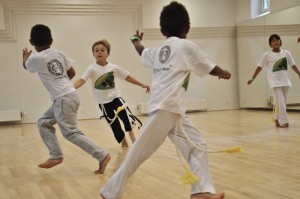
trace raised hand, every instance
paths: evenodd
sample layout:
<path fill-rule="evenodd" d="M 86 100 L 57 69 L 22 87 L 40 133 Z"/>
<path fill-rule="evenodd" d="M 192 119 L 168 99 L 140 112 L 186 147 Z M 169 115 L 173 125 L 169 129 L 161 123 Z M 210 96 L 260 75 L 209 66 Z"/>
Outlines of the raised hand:
<path fill-rule="evenodd" d="M 24 49 L 23 50 L 23 55 L 22 53 L 23 59 L 23 66 L 26 70 L 26 68 L 25 64 L 27 60 L 31 54 L 32 52 L 32 50 L 28 51 L 28 49 L 26 48 Z"/>
<path fill-rule="evenodd" d="M 144 32 L 143 34 L 143 32 L 139 32 L 139 30 L 137 30 L 135 35 L 134 36 L 138 37 L 140 40 L 141 41 L 143 37 Z"/>
<path fill-rule="evenodd" d="M 23 55 L 22 53 L 23 57 L 23 60 L 25 60 L 25 63 L 30 55 L 31 55 L 32 51 L 31 49 L 29 52 L 27 48 L 26 48 L 24 49 L 23 50 Z"/>

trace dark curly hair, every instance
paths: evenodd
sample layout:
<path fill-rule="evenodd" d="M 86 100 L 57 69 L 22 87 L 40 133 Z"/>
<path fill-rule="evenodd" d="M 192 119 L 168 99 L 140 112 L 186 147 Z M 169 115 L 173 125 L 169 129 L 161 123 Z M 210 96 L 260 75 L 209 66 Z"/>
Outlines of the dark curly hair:
<path fill-rule="evenodd" d="M 269 38 L 269 44 L 271 47 L 271 43 L 273 39 L 280 40 L 280 47 L 282 45 L 282 41 L 279 35 L 277 34 L 272 34 Z"/>
<path fill-rule="evenodd" d="M 30 39 L 33 44 L 37 46 L 42 46 L 51 45 L 52 41 L 52 37 L 50 28 L 46 26 L 41 24 L 36 24 L 38 25 L 33 26 L 31 30 Z"/>
<path fill-rule="evenodd" d="M 188 32 L 190 26 L 190 22 L 189 15 L 185 7 L 181 4 L 175 1 L 172 1 L 169 5 L 165 6 L 162 11 L 160 17 L 160 23 L 161 31 L 164 36 L 169 37 L 174 36 L 179 37 Z"/>

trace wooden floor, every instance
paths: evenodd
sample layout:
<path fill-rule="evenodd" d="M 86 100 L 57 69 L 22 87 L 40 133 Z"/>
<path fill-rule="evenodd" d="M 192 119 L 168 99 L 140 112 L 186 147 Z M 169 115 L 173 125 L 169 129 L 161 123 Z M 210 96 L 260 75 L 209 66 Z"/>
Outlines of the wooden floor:
<path fill-rule="evenodd" d="M 235 110 L 231 111 L 202 112 L 189 114 L 191 119 L 207 140 L 209 149 L 226 148 L 237 145 L 243 145 L 245 153 L 233 154 L 209 154 L 210 164 L 218 192 L 225 192 L 227 199 L 300 199 L 300 112 L 289 112 L 290 127 L 285 129 L 275 128 L 271 121 L 271 112 L 262 110 Z M 104 120 L 83 120 L 78 123 L 83 132 L 112 154 L 112 159 L 104 175 L 96 175 L 92 173 L 97 167 L 97 161 L 63 138 L 59 132 L 57 133 L 64 152 L 64 163 L 48 170 L 38 168 L 37 165 L 48 158 L 48 153 L 40 137 L 35 124 L 0 125 L 0 199 L 100 199 L 99 189 L 117 169 L 125 158 L 127 150 L 123 150 L 115 141 L 111 132 Z M 190 186 L 181 184 L 180 177 L 185 173 L 176 154 L 175 146 L 167 139 L 160 149 L 140 167 L 130 180 L 123 199 L 189 199 Z M 144 116 L 140 120 L 144 121 L 148 118 Z M 139 135 L 138 129 L 135 134 Z"/>

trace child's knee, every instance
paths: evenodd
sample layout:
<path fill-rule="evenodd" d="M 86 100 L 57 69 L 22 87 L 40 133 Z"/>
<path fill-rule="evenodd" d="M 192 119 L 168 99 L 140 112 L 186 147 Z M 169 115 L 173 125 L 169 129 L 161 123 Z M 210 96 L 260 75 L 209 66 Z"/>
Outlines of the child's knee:
<path fill-rule="evenodd" d="M 38 129 L 41 130 L 43 128 L 53 128 L 53 126 L 57 123 L 52 121 L 54 120 L 48 119 L 40 118 L 37 122 Z"/>
<path fill-rule="evenodd" d="M 45 126 L 48 126 L 49 125 L 48 122 L 47 122 L 43 119 L 40 118 L 37 123 L 38 128 L 39 130 Z"/>

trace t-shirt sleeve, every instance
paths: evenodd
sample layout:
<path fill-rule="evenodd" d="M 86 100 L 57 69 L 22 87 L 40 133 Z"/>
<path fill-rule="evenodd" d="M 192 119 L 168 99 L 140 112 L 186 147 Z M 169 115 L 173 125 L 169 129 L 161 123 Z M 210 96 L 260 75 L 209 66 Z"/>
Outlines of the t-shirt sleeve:
<path fill-rule="evenodd" d="M 82 79 L 86 81 L 89 79 L 92 73 L 92 67 L 91 66 L 87 68 L 82 75 L 81 78 Z"/>
<path fill-rule="evenodd" d="M 25 66 L 27 70 L 28 71 L 32 73 L 38 72 L 37 71 L 37 67 L 36 69 L 37 65 L 37 57 L 34 55 L 33 55 L 29 56 L 29 57 L 25 63 Z"/>
<path fill-rule="evenodd" d="M 213 61 L 211 61 L 206 53 L 195 44 L 191 43 L 189 43 L 189 44 L 185 46 L 188 57 L 189 66 L 193 72 L 197 74 L 198 76 L 202 77 L 210 73 L 216 65 Z"/>
<path fill-rule="evenodd" d="M 155 49 L 153 48 L 145 48 L 142 53 L 141 56 L 141 61 L 143 66 L 152 68 L 154 67 L 155 53 Z"/>
<path fill-rule="evenodd" d="M 294 64 L 295 66 L 295 62 L 292 56 L 291 57 L 291 53 L 289 51 L 285 51 L 286 53 L 287 62 L 289 67 L 293 66 Z"/>
<path fill-rule="evenodd" d="M 115 68 L 115 73 L 116 77 L 117 77 L 123 80 L 126 79 L 129 74 L 130 73 L 126 70 L 118 66 L 115 66 L 116 70 Z"/>
<path fill-rule="evenodd" d="M 268 52 L 265 52 L 262 56 L 258 63 L 258 66 L 262 68 L 268 67 L 267 66 L 267 58 Z"/>

